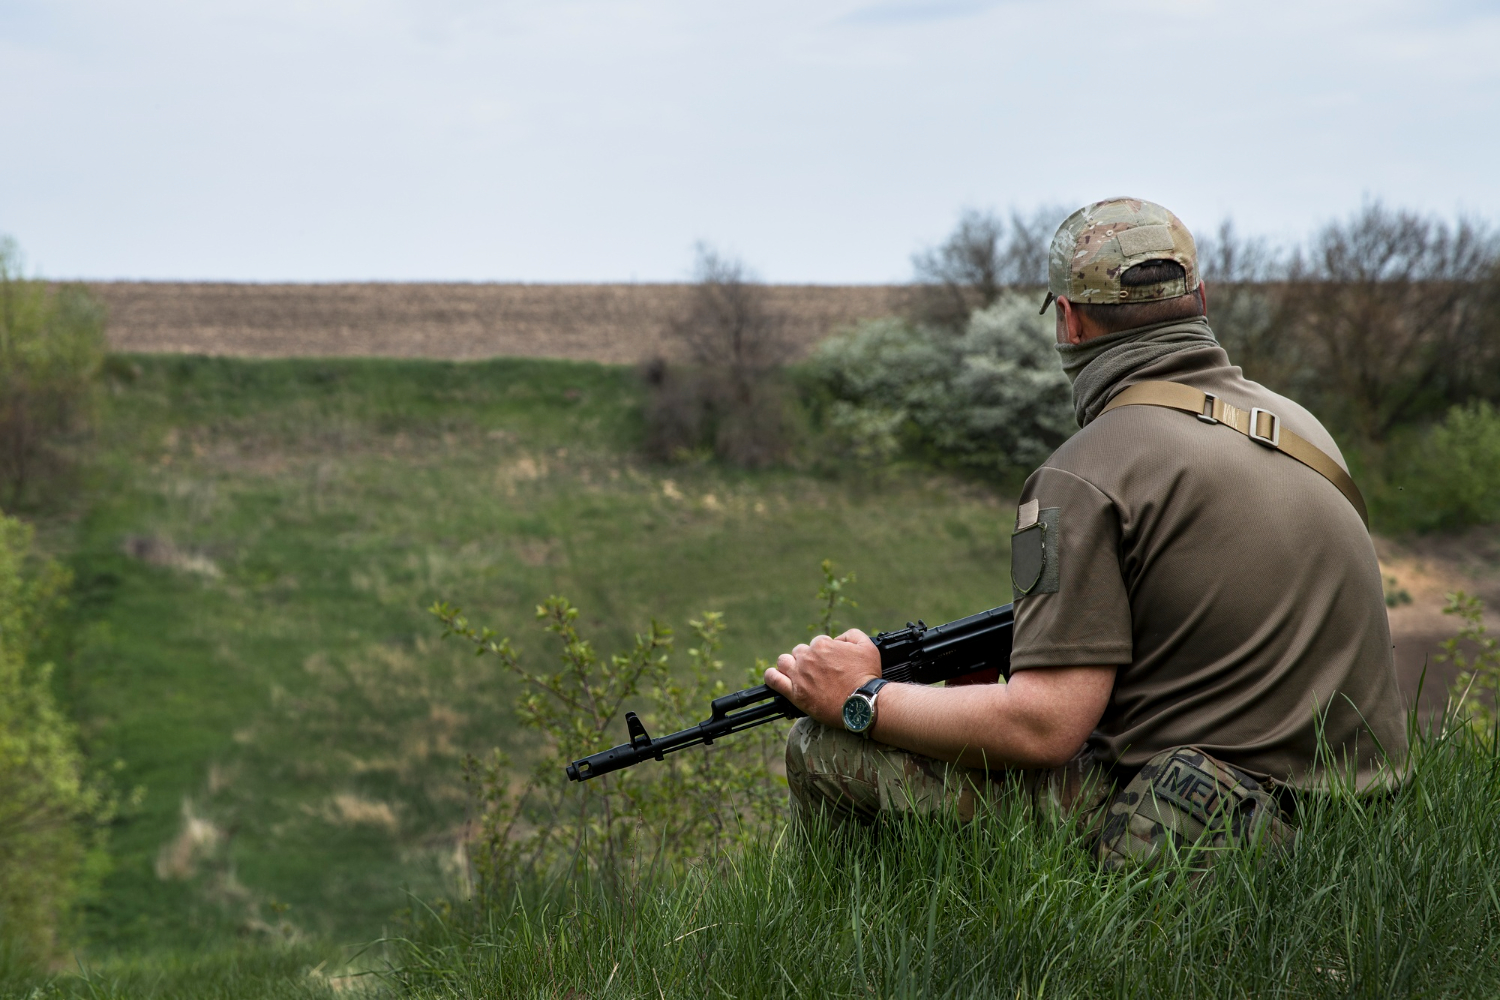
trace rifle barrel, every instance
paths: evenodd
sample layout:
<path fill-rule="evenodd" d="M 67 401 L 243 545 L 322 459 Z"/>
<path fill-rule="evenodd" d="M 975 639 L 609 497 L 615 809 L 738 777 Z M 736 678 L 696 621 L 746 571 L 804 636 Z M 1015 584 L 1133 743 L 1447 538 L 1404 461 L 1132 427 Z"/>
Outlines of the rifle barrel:
<path fill-rule="evenodd" d="M 634 765 L 648 759 L 662 760 L 664 756 L 693 746 L 711 744 L 717 739 L 782 718 L 798 718 L 805 714 L 782 696 L 762 685 L 716 698 L 711 704 L 711 718 L 696 725 L 660 738 L 650 738 L 634 712 L 627 713 L 627 724 L 632 734 L 633 741 L 570 763 L 565 770 L 570 780 L 581 781 Z"/>

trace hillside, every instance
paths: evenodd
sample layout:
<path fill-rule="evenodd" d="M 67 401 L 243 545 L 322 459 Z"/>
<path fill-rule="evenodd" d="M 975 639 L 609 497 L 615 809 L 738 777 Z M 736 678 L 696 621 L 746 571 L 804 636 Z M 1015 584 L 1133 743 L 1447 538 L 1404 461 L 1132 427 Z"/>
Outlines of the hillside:
<path fill-rule="evenodd" d="M 692 285 L 680 284 L 613 284 L 579 285 L 447 283 L 267 284 L 144 282 L 97 282 L 89 285 L 108 307 L 110 344 L 116 351 L 256 357 L 390 357 L 465 360 L 503 356 L 536 357 L 630 364 L 671 348 L 662 341 L 663 326 L 682 309 Z M 780 286 L 767 286 L 768 306 L 786 316 L 793 339 L 809 346 L 834 329 L 860 319 L 889 314 L 898 303 L 900 286 Z"/>
<path fill-rule="evenodd" d="M 72 615 L 54 652 L 58 682 L 94 760 L 122 760 L 121 787 L 144 786 L 145 802 L 111 831 L 112 867 L 84 925 L 93 954 L 208 945 L 241 937 L 369 941 L 409 899 L 441 895 L 461 868 L 468 800 L 460 762 L 500 745 L 524 762 L 532 752 L 513 717 L 514 682 L 440 638 L 441 626 L 423 609 L 444 598 L 515 639 L 529 666 L 542 669 L 557 656 L 532 613 L 549 594 L 565 594 L 582 609 L 584 630 L 603 653 L 619 650 L 654 617 L 679 630 L 705 610 L 724 611 L 729 629 L 722 655 L 737 684 L 757 657 L 775 654 L 806 638 L 822 557 L 858 574 L 858 611 L 840 617 L 879 629 L 918 617 L 943 621 L 1006 601 L 1010 511 L 1002 497 L 926 470 L 918 476 L 832 479 L 786 469 L 744 473 L 707 464 L 659 467 L 639 460 L 639 382 L 629 369 L 577 362 L 504 359 L 477 363 L 368 359 L 258 361 L 158 355 L 119 358 L 79 508 L 44 524 L 44 534 L 76 574 Z"/>

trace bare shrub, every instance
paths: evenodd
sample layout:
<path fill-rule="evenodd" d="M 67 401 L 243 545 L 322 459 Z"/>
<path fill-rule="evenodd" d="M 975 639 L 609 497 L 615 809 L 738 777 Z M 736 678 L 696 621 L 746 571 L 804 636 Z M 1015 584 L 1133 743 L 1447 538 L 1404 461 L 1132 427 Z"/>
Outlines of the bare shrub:
<path fill-rule="evenodd" d="M 757 282 L 741 261 L 723 256 L 702 243 L 698 246 L 694 290 L 684 311 L 668 323 L 667 335 L 682 346 L 689 362 L 678 367 L 659 357 L 646 364 L 644 374 L 650 396 L 647 412 L 648 450 L 658 457 L 668 459 L 707 450 L 732 463 L 749 467 L 770 465 L 784 457 L 791 439 L 786 413 L 788 401 L 781 377 L 782 367 L 795 355 L 797 344 L 789 334 L 788 318 L 770 305 L 764 284 Z"/>
<path fill-rule="evenodd" d="M 1495 338 L 1500 238 L 1484 224 L 1464 217 L 1453 223 L 1407 211 L 1389 210 L 1377 202 L 1368 205 L 1345 221 L 1328 223 L 1315 235 L 1308 249 L 1292 260 L 1285 289 L 1285 308 L 1309 357 L 1324 414 L 1368 441 L 1382 441 L 1397 425 L 1442 413 L 1450 403 L 1495 389 L 1500 368 L 1500 347 Z"/>
<path fill-rule="evenodd" d="M 703 389 L 696 373 L 683 366 L 670 364 L 665 358 L 656 357 L 643 364 L 640 372 L 647 388 L 646 413 L 647 449 L 653 458 L 665 461 L 681 459 L 704 447 L 712 418 L 708 395 Z"/>
<path fill-rule="evenodd" d="M 1068 214 L 1065 210 L 1046 206 L 1027 215 L 1013 210 L 1007 221 L 994 212 L 965 209 L 953 231 L 943 243 L 913 255 L 915 282 L 909 304 L 910 315 L 917 321 L 961 331 L 972 312 L 992 306 L 1007 287 L 1039 287 L 1046 284 L 1048 248 L 1057 226 Z"/>
<path fill-rule="evenodd" d="M 104 355 L 104 311 L 83 287 L 70 285 L 54 289 L 40 281 L 23 279 L 20 254 L 14 242 L 0 237 L 0 490 L 10 503 L 20 497 L 42 462 L 56 457 L 52 447 L 59 436 L 74 428 L 85 415 Z"/>
<path fill-rule="evenodd" d="M 1214 332 L 1233 362 L 1241 366 L 1248 377 L 1297 398 L 1305 398 L 1317 377 L 1301 331 L 1288 311 L 1292 302 L 1286 294 L 1285 281 L 1291 254 L 1261 238 L 1241 237 L 1231 220 L 1224 220 L 1214 235 L 1198 240 L 1200 272 L 1208 287 L 1209 317 Z"/>

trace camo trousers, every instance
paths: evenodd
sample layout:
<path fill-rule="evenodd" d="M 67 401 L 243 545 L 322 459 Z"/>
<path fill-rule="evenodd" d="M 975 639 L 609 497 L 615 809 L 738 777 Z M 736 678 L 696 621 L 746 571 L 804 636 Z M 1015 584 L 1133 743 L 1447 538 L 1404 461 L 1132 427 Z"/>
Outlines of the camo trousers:
<path fill-rule="evenodd" d="M 1151 865 L 1165 852 L 1186 849 L 1211 851 L 1263 841 L 1274 847 L 1291 846 L 1296 832 L 1282 819 L 1277 802 L 1252 777 L 1193 748 L 1175 748 L 1156 755 L 1122 789 L 1085 750 L 1061 768 L 987 771 L 951 764 L 875 742 L 804 718 L 795 724 L 788 739 L 786 762 L 792 816 L 802 822 L 821 811 L 837 822 L 871 823 L 883 816 L 906 814 L 947 814 L 965 823 L 1006 794 L 1022 794 L 1044 823 L 1072 825 L 1101 866 L 1110 869 Z"/>

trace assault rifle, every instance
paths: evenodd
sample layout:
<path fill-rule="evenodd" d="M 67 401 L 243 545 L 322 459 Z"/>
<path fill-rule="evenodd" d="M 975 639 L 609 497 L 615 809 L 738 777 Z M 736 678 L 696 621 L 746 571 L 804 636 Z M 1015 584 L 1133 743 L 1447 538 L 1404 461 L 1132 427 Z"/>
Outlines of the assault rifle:
<path fill-rule="evenodd" d="M 881 655 L 882 676 L 893 682 L 926 684 L 957 680 L 970 683 L 998 680 L 1001 674 L 1008 678 L 1013 626 L 1013 605 L 1007 605 L 932 628 L 919 621 L 897 631 L 880 633 L 872 638 Z M 630 742 L 572 762 L 565 769 L 570 780 L 583 781 L 641 763 L 648 759 L 663 760 L 665 755 L 698 745 L 712 745 L 717 739 L 782 718 L 793 719 L 806 714 L 781 695 L 762 684 L 712 700 L 710 718 L 690 728 L 654 740 L 634 712 L 625 713 Z"/>

